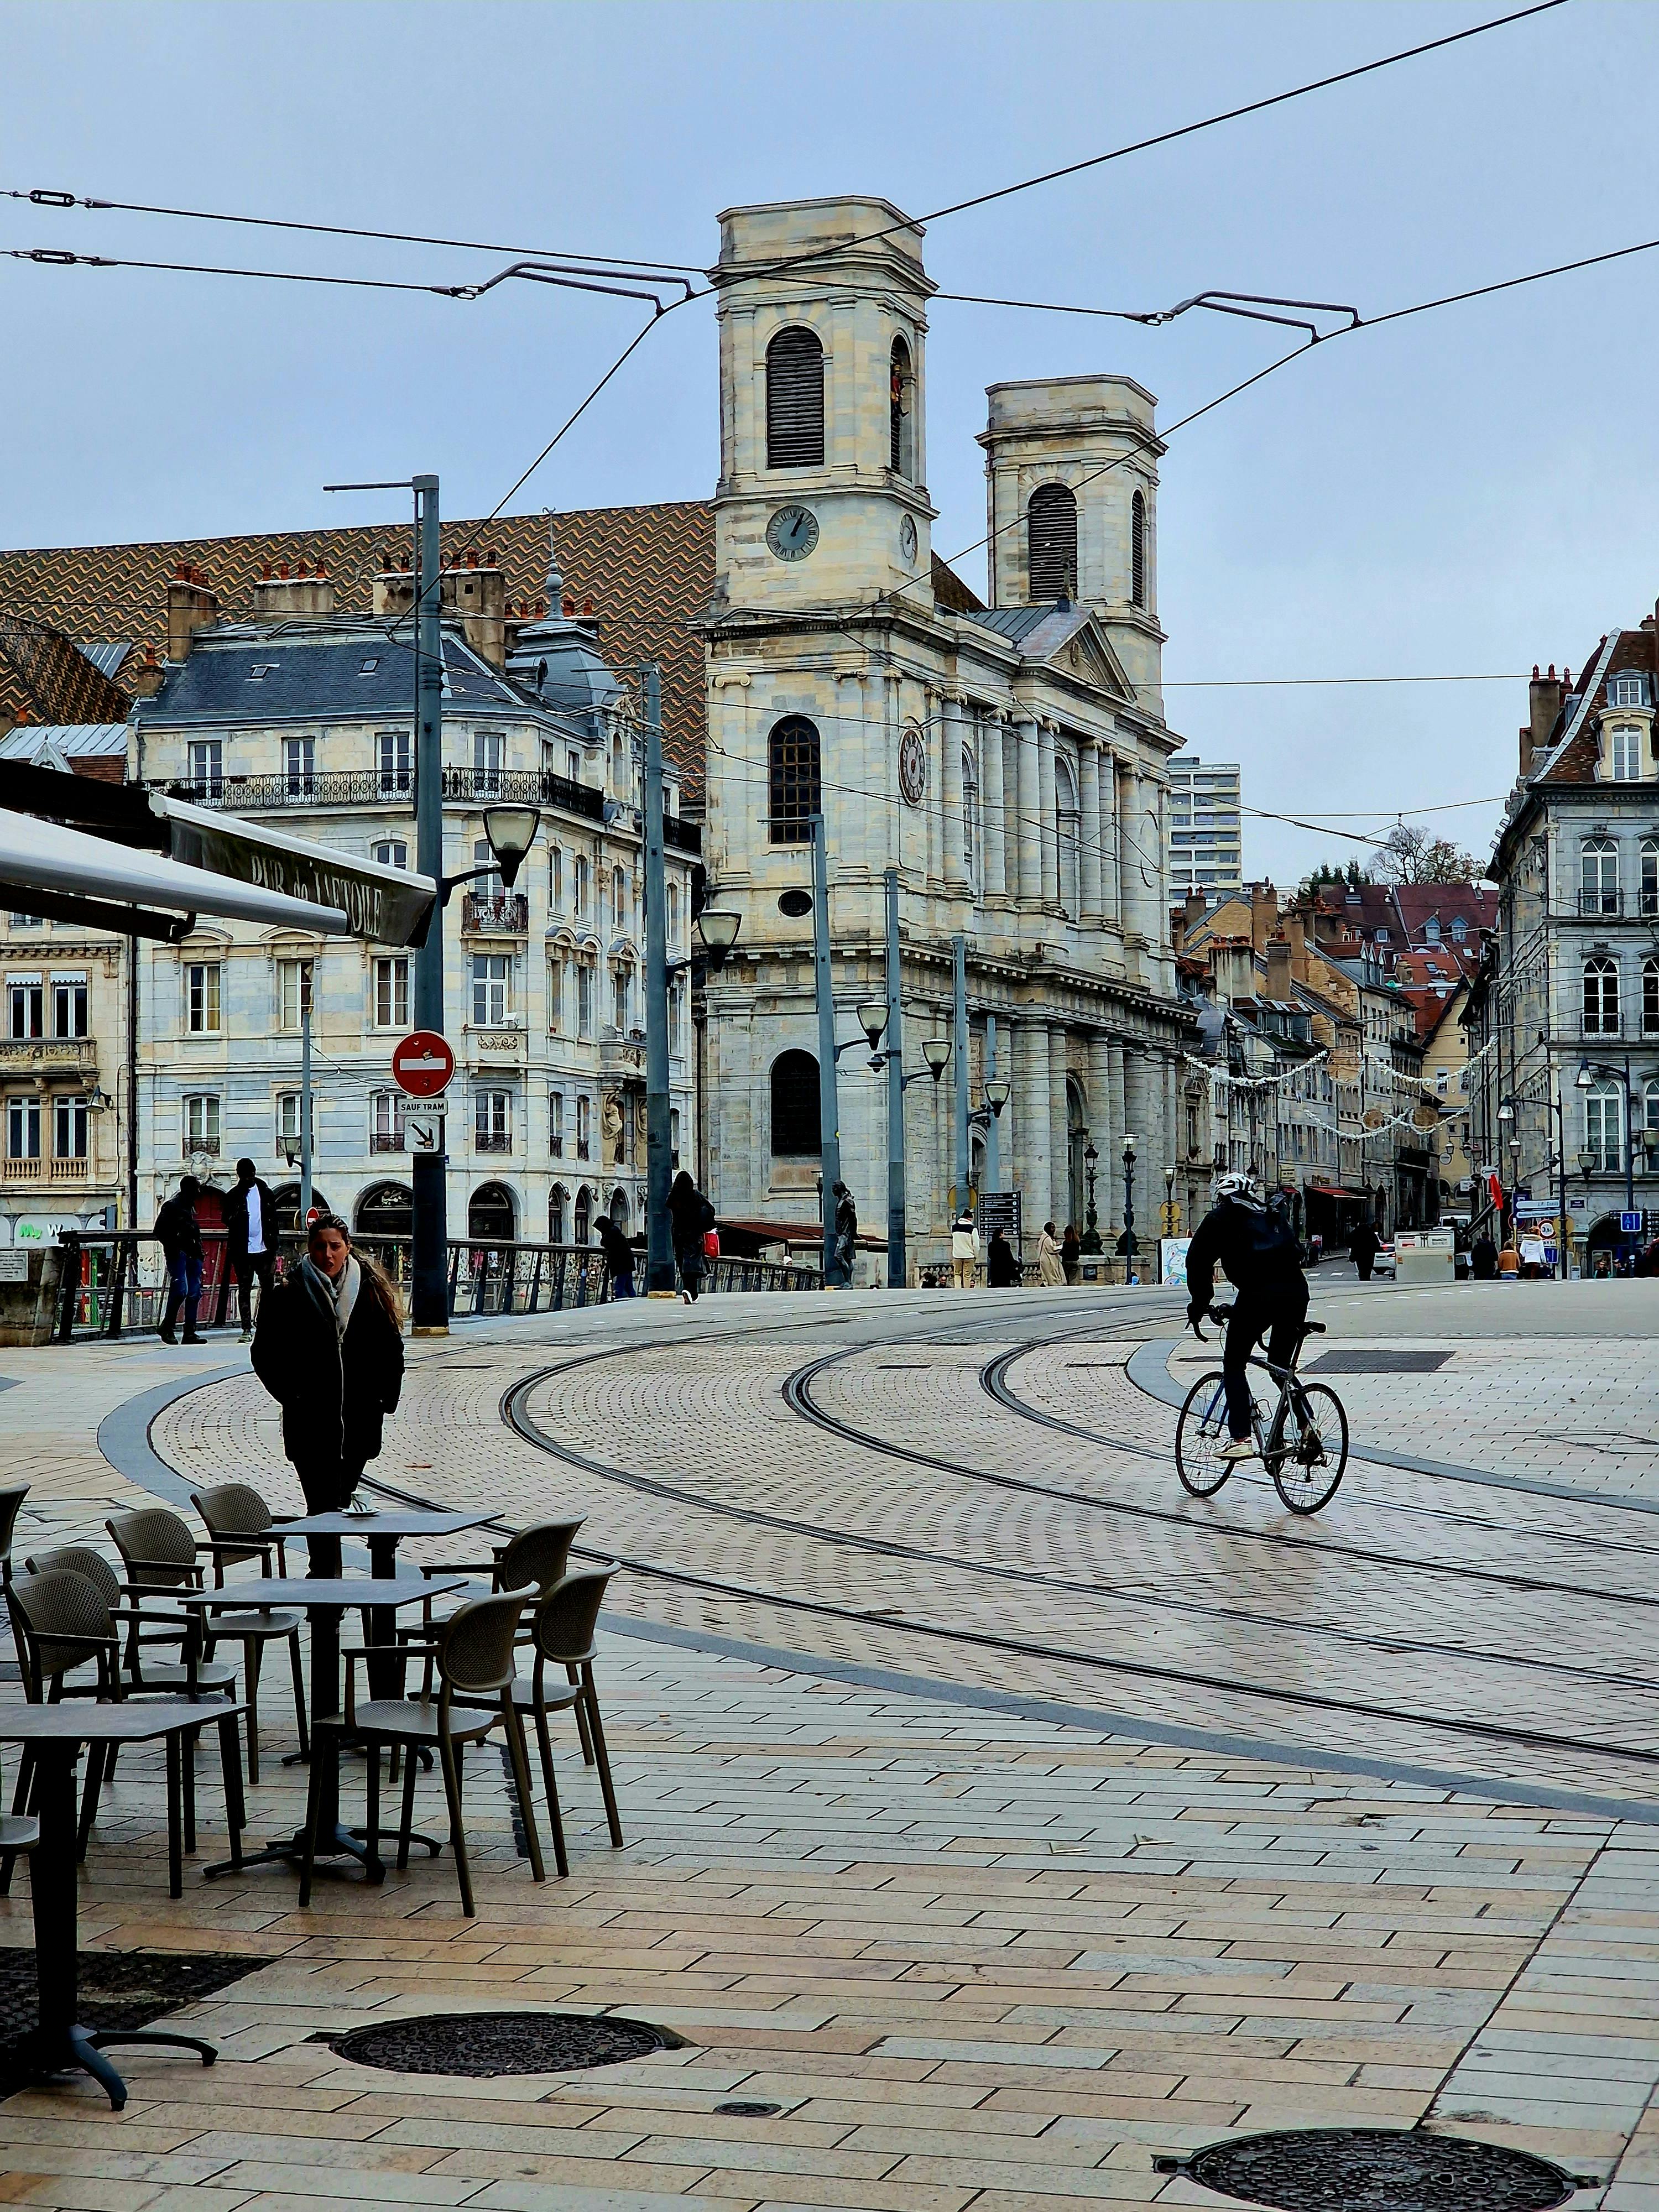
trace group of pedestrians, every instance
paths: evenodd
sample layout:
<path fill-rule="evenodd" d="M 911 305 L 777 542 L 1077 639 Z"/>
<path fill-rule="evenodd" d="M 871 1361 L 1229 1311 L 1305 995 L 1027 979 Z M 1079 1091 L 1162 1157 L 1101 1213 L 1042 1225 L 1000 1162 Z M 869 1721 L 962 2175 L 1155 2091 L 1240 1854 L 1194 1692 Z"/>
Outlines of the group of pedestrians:
<path fill-rule="evenodd" d="M 257 1281 L 263 1297 L 272 1286 L 276 1247 L 276 1217 L 274 1196 L 249 1158 L 237 1161 L 237 1182 L 222 1201 L 228 1263 L 237 1285 L 242 1342 L 253 1340 L 252 1291 Z M 182 1312 L 185 1344 L 203 1343 L 198 1327 L 204 1271 L 204 1241 L 196 1207 L 203 1188 L 197 1176 L 185 1175 L 176 1194 L 161 1206 L 155 1220 L 155 1233 L 161 1242 L 167 1283 L 167 1297 L 159 1334 L 169 1345 L 178 1342 L 177 1325 Z"/>

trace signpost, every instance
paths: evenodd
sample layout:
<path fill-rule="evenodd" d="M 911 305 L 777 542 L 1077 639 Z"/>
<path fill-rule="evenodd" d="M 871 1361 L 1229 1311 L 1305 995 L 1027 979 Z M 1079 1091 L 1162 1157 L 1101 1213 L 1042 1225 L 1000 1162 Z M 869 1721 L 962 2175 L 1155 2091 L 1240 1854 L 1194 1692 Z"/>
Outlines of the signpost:
<path fill-rule="evenodd" d="M 443 1036 L 432 1030 L 415 1030 L 402 1040 L 394 1049 L 392 1060 L 392 1078 L 408 1096 L 426 1101 L 441 1096 L 453 1079 L 455 1068 L 454 1054 Z"/>

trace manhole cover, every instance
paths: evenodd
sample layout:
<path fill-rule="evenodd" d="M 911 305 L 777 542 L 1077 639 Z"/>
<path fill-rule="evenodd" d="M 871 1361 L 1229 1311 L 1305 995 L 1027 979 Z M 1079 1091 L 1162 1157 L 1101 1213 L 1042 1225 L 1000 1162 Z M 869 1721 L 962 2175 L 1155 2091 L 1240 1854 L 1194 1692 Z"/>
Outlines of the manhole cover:
<path fill-rule="evenodd" d="M 1290 2212 L 1544 2212 L 1567 2201 L 1577 2185 L 1563 2171 L 1542 2160 L 1499 2144 L 1419 2133 L 1358 2129 L 1267 2133 L 1207 2147 L 1182 2161 L 1158 2162 L 1223 2195 Z"/>
<path fill-rule="evenodd" d="M 715 2115 L 747 2118 L 771 2117 L 781 2114 L 783 2108 L 781 2103 L 738 2100 L 726 2101 L 714 2106 L 713 2110 Z"/>
<path fill-rule="evenodd" d="M 393 2021 L 316 2039 L 354 2063 L 406 2073 L 478 2077 L 558 2072 L 613 2064 L 684 2045 L 684 2040 L 670 2031 L 640 2021 L 609 2015 L 599 2018 L 550 2012 L 512 2012 L 427 2015 Z"/>
<path fill-rule="evenodd" d="M 1437 1371 L 1451 1355 L 1443 1351 L 1367 1349 L 1331 1350 L 1307 1365 L 1304 1371 L 1346 1373 L 1357 1375 L 1426 1372 Z"/>

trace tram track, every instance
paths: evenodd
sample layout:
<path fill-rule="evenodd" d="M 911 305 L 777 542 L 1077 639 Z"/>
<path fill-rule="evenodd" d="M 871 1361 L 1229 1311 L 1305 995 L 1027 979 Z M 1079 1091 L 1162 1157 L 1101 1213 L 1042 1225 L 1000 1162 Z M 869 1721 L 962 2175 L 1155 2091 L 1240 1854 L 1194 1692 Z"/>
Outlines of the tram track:
<path fill-rule="evenodd" d="M 614 1557 L 635 1574 L 742 1603 L 813 1615 L 941 1644 L 1078 1668 L 1099 1678 L 1127 1678 L 1310 1712 L 1382 1723 L 1395 1727 L 1648 1770 L 1659 1764 L 1659 1752 L 1583 1735 L 1419 1710 L 1217 1673 L 1189 1664 L 1172 1665 L 927 1619 L 913 1612 L 842 1604 L 830 1599 L 750 1583 L 678 1562 L 609 1552 L 583 1556 Z M 548 1433 L 526 1409 L 532 1392 L 574 1370 L 645 1349 L 630 1344 L 540 1369 L 509 1386 L 500 1401 L 503 1420 L 530 1445 L 592 1476 L 727 1521 L 749 1522 L 824 1549 L 982 1574 L 986 1565 L 751 1509 L 729 1506 L 648 1474 L 605 1462 Z M 1419 1638 L 1403 1637 L 1375 1640 L 1391 1655 L 1455 1659 L 1461 1663 L 1504 1665 L 1523 1674 L 1545 1672 L 1550 1663 L 1434 1644 Z M 1066 1589 L 1051 1577 L 1034 1577 L 1055 1593 L 1120 1600 L 1133 1595 L 1101 1583 Z M 1318 1635 L 1319 1623 L 1267 1621 L 1296 1635 Z M 1652 1692 L 1654 1684 L 1635 1678 L 1619 1678 L 1609 1685 Z"/>

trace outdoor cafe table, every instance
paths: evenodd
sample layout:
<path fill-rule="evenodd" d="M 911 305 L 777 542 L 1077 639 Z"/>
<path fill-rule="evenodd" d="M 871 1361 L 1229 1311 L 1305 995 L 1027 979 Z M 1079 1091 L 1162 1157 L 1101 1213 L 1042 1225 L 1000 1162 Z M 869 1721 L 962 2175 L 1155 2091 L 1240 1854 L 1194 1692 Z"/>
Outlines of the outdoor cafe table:
<path fill-rule="evenodd" d="M 326 1511 L 282 1521 L 276 1528 L 284 1540 L 295 1536 L 362 1539 L 368 1545 L 374 1577 L 392 1577 L 397 1572 L 396 1553 L 400 1542 L 409 1537 L 441 1537 L 489 1525 L 495 1516 L 489 1512 L 395 1507 L 363 1513 Z M 368 1662 L 370 1692 L 376 1698 L 396 1697 L 403 1692 L 401 1662 L 391 1658 L 373 1658 Z M 393 1616 L 388 1609 L 370 1608 L 368 1641 L 377 1645 L 390 1645 L 394 1640 Z"/>
<path fill-rule="evenodd" d="M 461 1573 L 417 1577 L 259 1577 L 231 1580 L 220 1588 L 168 1590 L 168 1602 L 207 1612 L 303 1609 L 311 1616 L 312 1759 L 322 1760 L 318 1853 L 319 1858 L 349 1856 L 362 1863 L 371 1881 L 381 1880 L 385 1868 L 339 1818 L 340 1617 L 346 1609 L 364 1608 L 391 1623 L 399 1607 L 466 1588 L 468 1577 Z M 275 1841 L 257 1854 L 216 1863 L 204 1869 L 208 1877 L 269 1863 L 297 1863 L 304 1853 L 304 1824 L 291 1836 Z"/>
<path fill-rule="evenodd" d="M 207 2066 L 217 2057 L 213 2046 L 193 2038 L 155 2032 L 97 2032 L 78 2024 L 77 1824 L 74 1769 L 82 1744 L 117 1745 L 166 1739 L 169 1800 L 176 1806 L 179 1790 L 181 1738 L 212 1722 L 228 1732 L 227 1815 L 234 1866 L 240 1865 L 240 1766 L 236 1728 L 246 1705 L 217 1699 L 204 1703 L 178 1696 L 152 1696 L 106 1703 L 78 1698 L 52 1705 L 0 1701 L 0 1742 L 27 1747 L 35 1758 L 40 1840 L 29 1856 L 39 1991 L 39 2024 L 25 2056 L 30 2072 L 45 2075 L 75 2067 L 94 2075 L 118 2112 L 126 2103 L 126 2085 L 102 2051 L 111 2044 L 160 2045 L 196 2051 Z M 170 1873 L 173 1895 L 181 1890 L 176 1822 L 171 1821 Z"/>

